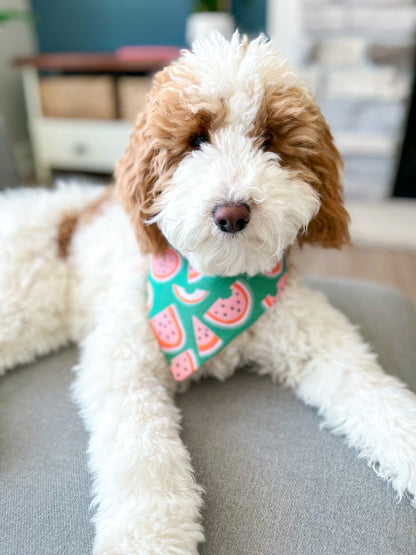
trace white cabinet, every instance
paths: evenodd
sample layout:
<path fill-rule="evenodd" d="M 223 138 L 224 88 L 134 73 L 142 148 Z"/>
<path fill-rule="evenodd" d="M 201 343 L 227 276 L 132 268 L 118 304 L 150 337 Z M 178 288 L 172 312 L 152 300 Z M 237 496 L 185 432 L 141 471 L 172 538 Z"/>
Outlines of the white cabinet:
<path fill-rule="evenodd" d="M 33 131 L 37 146 L 40 165 L 44 168 L 48 167 L 103 172 L 112 172 L 118 159 L 122 154 L 127 143 L 132 126 L 130 122 L 119 120 L 104 121 L 90 120 L 77 120 L 50 118 L 36 118 L 33 123 Z"/>
<path fill-rule="evenodd" d="M 28 115 L 28 121 L 34 154 L 36 175 L 39 182 L 50 181 L 52 168 L 102 172 L 112 172 L 118 159 L 122 154 L 127 143 L 133 123 L 122 120 L 94 120 L 44 117 L 39 94 L 39 82 L 38 71 L 32 67 L 26 65 L 23 69 L 24 88 Z"/>

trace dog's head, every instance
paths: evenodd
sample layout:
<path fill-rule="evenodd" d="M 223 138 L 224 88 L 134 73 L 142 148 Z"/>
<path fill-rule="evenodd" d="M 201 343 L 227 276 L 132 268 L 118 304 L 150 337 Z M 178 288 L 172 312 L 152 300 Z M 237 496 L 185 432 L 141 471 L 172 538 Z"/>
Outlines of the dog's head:
<path fill-rule="evenodd" d="M 342 203 L 342 163 L 326 123 L 310 91 L 263 36 L 248 44 L 236 33 L 230 43 L 218 34 L 196 43 L 192 52 L 185 52 L 180 59 L 156 75 L 144 112 L 139 116 L 125 152 L 116 168 L 117 191 L 133 223 L 140 246 L 144 252 L 162 252 L 169 243 L 186 257 L 197 270 L 203 273 L 229 276 L 245 272 L 251 275 L 272 269 L 287 247 L 296 241 L 338 248 L 349 240 L 348 217 Z"/>

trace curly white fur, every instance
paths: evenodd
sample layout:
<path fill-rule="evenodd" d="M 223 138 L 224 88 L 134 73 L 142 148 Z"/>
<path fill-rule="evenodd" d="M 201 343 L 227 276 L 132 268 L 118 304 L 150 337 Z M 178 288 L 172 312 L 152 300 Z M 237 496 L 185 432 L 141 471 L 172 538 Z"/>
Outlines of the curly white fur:
<path fill-rule="evenodd" d="M 194 481 L 189 453 L 179 438 L 180 416 L 173 399 L 178 387 L 156 342 L 144 309 L 146 261 L 138 248 L 133 230 L 121 206 L 111 201 L 93 221 L 77 230 L 68 260 L 57 257 L 56 236 L 59 219 L 68 209 L 84 207 L 101 193 L 96 189 L 72 185 L 54 192 L 17 191 L 0 197 L 0 258 L 2 266 L 0 286 L 0 371 L 5 370 L 72 341 L 81 341 L 81 356 L 73 392 L 91 436 L 89 447 L 89 465 L 93 475 L 96 531 L 95 554 L 130 554 L 197 554 L 197 544 L 204 539 L 201 523 L 202 490 Z M 306 288 L 291 268 L 288 283 L 277 304 L 200 369 L 192 379 L 213 376 L 223 381 L 241 366 L 254 363 L 259 374 L 270 374 L 274 380 L 288 384 L 305 402 L 317 407 L 327 426 L 341 434 L 380 475 L 391 482 L 399 496 L 416 493 L 416 396 L 394 377 L 386 375 L 354 327 L 319 294 Z M 320 199 L 313 189 L 279 164 L 277 155 L 260 151 L 242 131 L 252 116 L 245 111 L 242 124 L 234 123 L 218 133 L 214 146 L 209 144 L 180 163 L 173 177 L 173 186 L 161 198 L 161 211 L 156 220 L 169 241 L 203 271 L 228 274 L 244 271 L 253 273 L 270 268 L 317 212 Z M 221 198 L 254 202 L 253 218 L 241 237 L 223 237 L 211 221 L 212 206 Z M 229 87 L 253 70 L 256 63 L 247 57 L 247 67 L 234 66 L 223 42 L 213 43 L 207 56 L 223 65 Z M 197 56 L 188 59 L 198 67 L 208 90 L 217 82 L 197 48 Z M 259 79 L 267 68 L 267 59 L 276 55 L 260 41 L 264 54 Z M 235 117 L 240 113 L 244 95 L 235 99 Z M 260 80 L 253 79 L 253 87 L 261 94 Z"/>

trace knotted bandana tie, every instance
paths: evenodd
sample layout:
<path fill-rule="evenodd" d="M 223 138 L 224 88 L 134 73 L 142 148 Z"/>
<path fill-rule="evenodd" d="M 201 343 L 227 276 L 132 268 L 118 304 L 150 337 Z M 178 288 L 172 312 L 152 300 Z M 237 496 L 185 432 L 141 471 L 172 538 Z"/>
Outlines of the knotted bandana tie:
<path fill-rule="evenodd" d="M 267 310 L 272 307 L 279 297 L 287 281 L 287 272 L 284 257 L 271 272 L 256 275 L 252 277 L 242 274 L 232 277 L 204 276 L 192 268 L 187 260 L 171 247 L 162 255 L 150 256 L 147 289 L 147 305 L 151 326 L 158 342 L 167 359 L 174 377 L 178 381 L 184 380 L 211 357 L 225 347 L 235 337 L 250 326 Z"/>

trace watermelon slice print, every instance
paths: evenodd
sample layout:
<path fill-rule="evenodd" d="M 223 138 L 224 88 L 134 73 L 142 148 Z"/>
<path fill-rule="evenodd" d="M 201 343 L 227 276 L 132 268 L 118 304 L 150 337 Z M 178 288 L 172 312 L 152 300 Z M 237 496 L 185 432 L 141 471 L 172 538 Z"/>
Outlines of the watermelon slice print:
<path fill-rule="evenodd" d="M 149 281 L 146 284 L 146 289 L 147 295 L 145 309 L 146 311 L 150 311 L 153 305 L 154 296 L 152 287 Z"/>
<path fill-rule="evenodd" d="M 263 299 L 261 303 L 264 309 L 268 309 L 272 307 L 276 302 L 280 296 L 286 284 L 287 280 L 287 276 L 285 273 L 279 280 L 277 283 L 277 293 L 274 295 L 268 295 Z"/>
<path fill-rule="evenodd" d="M 174 283 L 173 287 L 173 291 L 176 297 L 181 301 L 186 304 L 196 304 L 202 301 L 207 295 L 209 291 L 198 289 L 191 293 L 187 293 L 184 288 Z"/>
<path fill-rule="evenodd" d="M 221 348 L 223 344 L 222 340 L 209 328 L 195 316 L 192 317 L 195 338 L 197 343 L 198 353 L 201 356 L 209 356 L 213 354 Z"/>
<path fill-rule="evenodd" d="M 187 275 L 188 283 L 192 283 L 196 281 L 197 281 L 203 277 L 203 275 L 198 272 L 188 263 L 188 271 Z"/>
<path fill-rule="evenodd" d="M 179 354 L 172 358 L 170 364 L 172 373 L 174 377 L 177 381 L 182 381 L 185 379 L 197 369 L 197 365 L 194 353 L 193 353 L 192 349 L 187 349 L 187 350 Z"/>
<path fill-rule="evenodd" d="M 269 272 L 264 272 L 264 276 L 265 275 L 269 277 L 275 277 L 281 272 L 283 268 L 283 264 L 282 261 L 278 261 L 277 265 Z"/>
<path fill-rule="evenodd" d="M 175 306 L 171 304 L 152 318 L 150 322 L 157 340 L 162 349 L 167 352 L 177 351 L 183 347 L 185 342 L 185 331 L 176 310 Z"/>
<path fill-rule="evenodd" d="M 231 328 L 238 327 L 244 324 L 250 316 L 252 304 L 251 292 L 239 279 L 231 285 L 232 294 L 228 299 L 218 298 L 204 315 L 203 318 L 214 325 L 226 328 Z"/>
<path fill-rule="evenodd" d="M 150 261 L 150 272 L 153 279 L 158 282 L 163 282 L 169 280 L 177 274 L 181 266 L 181 257 L 172 248 L 168 248 L 163 255 L 152 255 Z"/>

